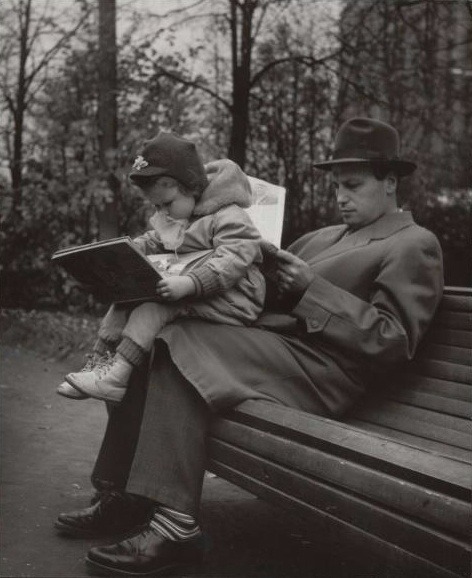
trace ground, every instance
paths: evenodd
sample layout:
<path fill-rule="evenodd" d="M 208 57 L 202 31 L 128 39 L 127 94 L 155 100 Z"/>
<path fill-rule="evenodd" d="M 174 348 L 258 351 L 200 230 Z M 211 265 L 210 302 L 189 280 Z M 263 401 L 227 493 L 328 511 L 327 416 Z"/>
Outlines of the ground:
<path fill-rule="evenodd" d="M 88 576 L 84 561 L 86 550 L 98 541 L 61 538 L 54 530 L 53 523 L 59 512 L 80 508 L 88 504 L 92 491 L 89 478 L 106 419 L 104 404 L 95 400 L 71 401 L 56 395 L 55 388 L 66 372 L 79 368 L 80 358 L 70 356 L 61 361 L 33 351 L 22 346 L 0 345 L 1 366 L 0 389 L 2 397 L 1 414 L 1 478 L 2 488 L 1 521 L 2 525 L 0 577 L 79 577 Z M 272 506 L 217 477 L 206 476 L 202 512 L 202 522 L 210 547 L 205 566 L 196 576 L 203 578 L 362 578 L 367 576 L 337 559 L 335 552 L 318 551 L 314 538 L 308 536 L 300 522 L 288 513 Z"/>

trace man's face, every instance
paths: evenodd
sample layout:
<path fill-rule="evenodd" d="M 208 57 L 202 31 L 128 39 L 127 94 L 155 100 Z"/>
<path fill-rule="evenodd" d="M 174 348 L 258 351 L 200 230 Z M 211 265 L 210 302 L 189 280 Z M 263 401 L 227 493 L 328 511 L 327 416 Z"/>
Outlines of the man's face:
<path fill-rule="evenodd" d="M 337 203 L 344 222 L 352 229 L 358 229 L 371 223 L 387 213 L 397 211 L 395 192 L 396 186 L 396 178 L 389 174 L 385 179 L 380 181 L 375 178 L 368 166 L 351 164 L 333 166 L 332 174 Z"/>
<path fill-rule="evenodd" d="M 146 186 L 140 185 L 148 200 L 155 205 L 158 210 L 163 212 L 175 219 L 188 219 L 191 215 L 195 206 L 195 197 L 182 193 L 176 180 L 171 177 L 163 176 Z"/>

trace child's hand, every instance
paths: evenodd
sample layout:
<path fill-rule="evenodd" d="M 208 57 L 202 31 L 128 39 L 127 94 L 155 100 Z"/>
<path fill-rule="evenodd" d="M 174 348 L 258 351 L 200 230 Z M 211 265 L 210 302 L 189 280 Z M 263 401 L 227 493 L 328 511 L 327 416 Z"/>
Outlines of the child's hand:
<path fill-rule="evenodd" d="M 158 282 L 156 286 L 156 292 L 160 299 L 164 301 L 176 301 L 188 296 L 195 295 L 195 284 L 191 277 L 183 275 L 185 276 L 170 276 Z"/>

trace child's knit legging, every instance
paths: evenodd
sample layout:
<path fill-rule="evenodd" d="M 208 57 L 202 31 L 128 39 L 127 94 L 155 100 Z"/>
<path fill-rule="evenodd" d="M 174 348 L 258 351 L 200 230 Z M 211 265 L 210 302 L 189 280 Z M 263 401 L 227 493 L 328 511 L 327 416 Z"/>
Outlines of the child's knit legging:
<path fill-rule="evenodd" d="M 156 337 L 163 327 L 185 313 L 185 307 L 180 304 L 152 302 L 145 302 L 139 305 L 121 304 L 113 304 L 108 311 L 101 323 L 94 349 L 97 353 L 103 354 L 109 349 L 114 349 L 134 365 L 140 365 L 152 347 Z"/>

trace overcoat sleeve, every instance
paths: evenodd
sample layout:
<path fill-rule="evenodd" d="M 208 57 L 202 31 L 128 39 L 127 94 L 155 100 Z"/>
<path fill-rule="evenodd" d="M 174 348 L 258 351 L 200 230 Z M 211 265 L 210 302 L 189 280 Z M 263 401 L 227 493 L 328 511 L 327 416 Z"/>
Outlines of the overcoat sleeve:
<path fill-rule="evenodd" d="M 326 280 L 317 274 L 300 300 L 291 312 L 300 322 L 306 334 L 321 334 L 323 339 L 348 353 L 367 357 L 371 361 L 388 363 L 405 361 L 412 358 L 419 342 L 432 318 L 442 293 L 443 281 L 441 249 L 435 236 L 426 230 L 418 228 L 420 232 L 406 241 L 401 239 L 391 245 L 384 255 L 371 290 L 370 298 L 366 301 Z"/>
<path fill-rule="evenodd" d="M 211 256 L 199 267 L 193 270 L 189 274 L 195 282 L 197 289 L 197 295 L 205 297 L 228 289 L 233 286 L 245 275 L 252 264 L 261 260 L 260 244 L 261 240 L 260 234 L 245 211 L 236 205 L 226 207 L 215 213 L 212 221 L 211 242 L 213 249 Z"/>

